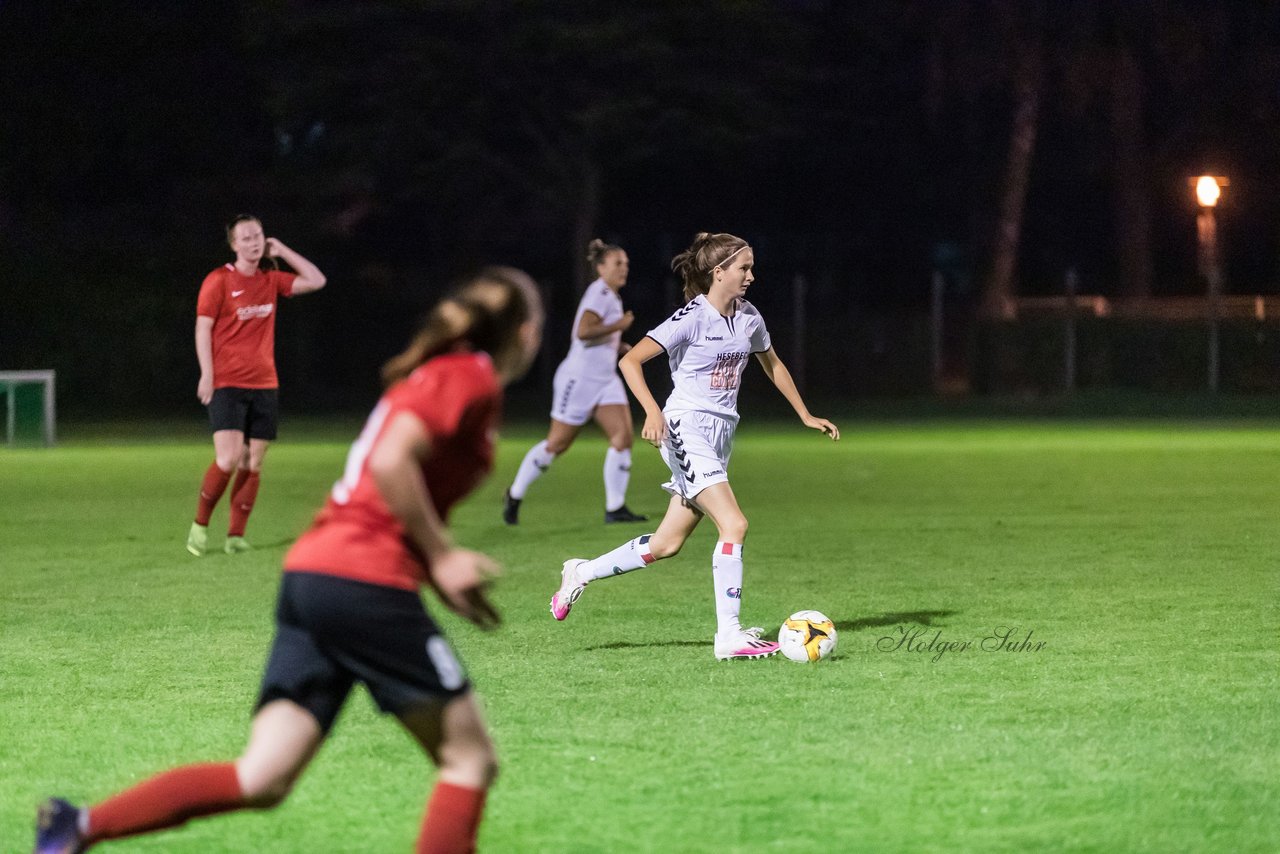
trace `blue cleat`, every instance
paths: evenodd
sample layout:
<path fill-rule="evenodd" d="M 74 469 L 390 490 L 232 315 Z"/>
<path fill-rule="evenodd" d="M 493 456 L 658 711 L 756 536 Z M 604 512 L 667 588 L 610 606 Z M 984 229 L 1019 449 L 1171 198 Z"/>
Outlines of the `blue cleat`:
<path fill-rule="evenodd" d="M 80 809 L 60 798 L 49 798 L 39 806 L 37 814 L 35 854 L 77 854 L 85 850 L 84 841 L 79 828 Z"/>

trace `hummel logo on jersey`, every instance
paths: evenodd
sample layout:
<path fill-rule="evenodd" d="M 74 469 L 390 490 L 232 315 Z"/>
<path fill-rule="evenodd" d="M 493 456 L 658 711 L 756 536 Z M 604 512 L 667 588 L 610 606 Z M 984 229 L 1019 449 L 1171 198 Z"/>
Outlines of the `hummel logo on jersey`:
<path fill-rule="evenodd" d="M 721 336 L 716 336 L 706 335 L 703 340 L 710 341 L 723 341 L 725 337 Z"/>
<path fill-rule="evenodd" d="M 232 290 L 231 295 L 233 298 L 237 298 L 244 293 L 244 289 L 237 291 Z"/>

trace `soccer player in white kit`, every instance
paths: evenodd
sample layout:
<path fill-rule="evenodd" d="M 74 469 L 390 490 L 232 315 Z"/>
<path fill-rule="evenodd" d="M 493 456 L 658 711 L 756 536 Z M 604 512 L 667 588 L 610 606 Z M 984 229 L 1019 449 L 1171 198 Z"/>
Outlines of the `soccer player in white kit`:
<path fill-rule="evenodd" d="M 561 585 L 550 601 L 553 618 L 563 621 L 590 582 L 639 569 L 676 554 L 705 515 L 712 517 L 720 535 L 711 557 L 717 624 L 713 653 L 718 660 L 763 658 L 777 653 L 778 644 L 761 638 L 762 628 L 741 628 L 740 619 L 743 576 L 743 546 L 748 524 L 728 481 L 727 468 L 738 418 L 737 400 L 741 379 L 749 357 L 753 354 L 805 425 L 839 440 L 837 425 L 809 413 L 789 372 L 772 347 L 762 316 L 744 297 L 753 280 L 754 251 L 744 240 L 729 234 L 699 233 L 690 248 L 673 259 L 672 268 L 682 276 L 687 304 L 653 330 L 622 358 L 619 369 L 647 414 L 641 436 L 659 449 L 673 476 L 662 487 L 672 495 L 665 516 L 654 533 L 640 536 L 593 560 L 571 559 L 563 564 Z M 663 409 L 659 407 L 645 381 L 642 364 L 664 352 L 668 355 L 674 388 Z"/>
<path fill-rule="evenodd" d="M 518 524 L 519 507 L 532 483 L 549 468 L 554 459 L 569 449 L 584 424 L 593 417 L 607 435 L 610 446 L 604 460 L 605 523 L 647 521 L 647 516 L 635 514 L 624 503 L 630 476 L 633 424 L 625 390 L 616 368 L 619 356 L 630 348 L 620 337 L 634 322 L 633 312 L 624 311 L 618 291 L 626 285 L 629 268 L 628 256 L 621 247 L 595 239 L 588 246 L 587 258 L 599 277 L 586 287 L 575 314 L 570 351 L 555 373 L 550 429 L 545 439 L 529 449 L 504 497 L 503 519 L 509 526 Z"/>

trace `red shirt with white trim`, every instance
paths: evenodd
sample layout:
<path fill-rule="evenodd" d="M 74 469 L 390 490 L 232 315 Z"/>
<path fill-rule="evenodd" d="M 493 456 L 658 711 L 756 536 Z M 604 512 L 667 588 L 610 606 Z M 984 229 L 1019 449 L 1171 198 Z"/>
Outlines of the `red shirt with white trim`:
<path fill-rule="evenodd" d="M 214 388 L 272 389 L 279 387 L 274 358 L 274 325 L 278 297 L 291 297 L 296 273 L 258 270 L 253 276 L 244 276 L 230 263 L 206 275 L 199 292 L 197 315 L 213 318 L 212 341 Z"/>
<path fill-rule="evenodd" d="M 432 448 L 421 468 L 433 506 L 444 521 L 453 505 L 472 491 L 492 468 L 496 428 L 501 408 L 501 388 L 490 357 L 485 353 L 457 352 L 434 357 L 387 391 L 377 404 L 349 453 L 342 479 L 334 485 L 329 498 L 310 528 L 289 551 L 284 560 L 285 571 L 309 571 L 413 591 L 428 580 L 426 560 L 408 539 L 402 522 L 390 511 L 367 467 L 368 458 L 382 432 L 398 413 L 407 412 L 423 422 Z"/>

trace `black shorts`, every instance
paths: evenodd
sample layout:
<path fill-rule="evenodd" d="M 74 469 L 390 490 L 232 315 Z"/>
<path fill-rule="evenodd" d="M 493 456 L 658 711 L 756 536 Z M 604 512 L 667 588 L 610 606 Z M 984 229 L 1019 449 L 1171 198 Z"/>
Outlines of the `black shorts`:
<path fill-rule="evenodd" d="M 222 430 L 237 430 L 243 432 L 247 438 L 269 440 L 275 440 L 277 436 L 278 412 L 278 389 L 253 389 L 226 387 L 214 390 L 208 409 L 211 427 L 214 432 Z"/>
<path fill-rule="evenodd" d="M 470 681 L 447 641 L 427 613 L 418 593 L 316 573 L 284 572 L 276 610 L 276 633 L 254 712 L 273 700 L 287 699 L 307 709 L 328 733 L 356 680 L 365 684 L 381 711 L 399 716 L 415 708 L 450 699 L 470 691 Z"/>

